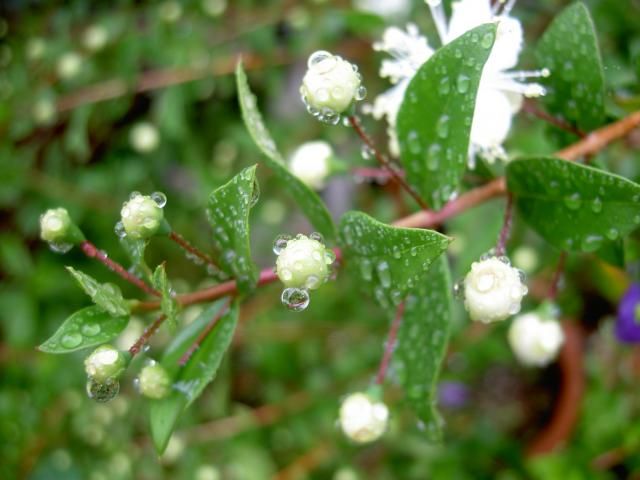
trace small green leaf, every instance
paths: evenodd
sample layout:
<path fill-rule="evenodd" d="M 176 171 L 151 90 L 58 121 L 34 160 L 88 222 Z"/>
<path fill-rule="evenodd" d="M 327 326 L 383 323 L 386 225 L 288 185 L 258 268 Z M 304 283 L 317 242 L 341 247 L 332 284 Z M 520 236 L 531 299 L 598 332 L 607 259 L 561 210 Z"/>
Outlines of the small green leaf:
<path fill-rule="evenodd" d="M 578 2 L 564 9 L 553 21 L 542 37 L 536 49 L 536 54 L 540 65 L 550 70 L 551 74 L 548 78 L 542 80 L 548 91 L 543 100 L 551 112 L 561 114 L 565 120 L 583 130 L 588 131 L 600 126 L 604 118 L 604 77 L 601 57 L 593 22 L 588 10 L 582 3 Z"/>
<path fill-rule="evenodd" d="M 81 287 L 91 298 L 95 304 L 114 317 L 121 316 L 125 316 L 130 314 L 130 309 L 120 290 L 116 285 L 107 283 L 101 284 L 88 275 L 67 265 L 67 270 L 71 273 Z"/>
<path fill-rule="evenodd" d="M 175 328 L 177 324 L 178 305 L 172 294 L 170 285 L 166 273 L 164 264 L 160 264 L 155 270 L 152 277 L 152 284 L 155 289 L 161 293 L 161 297 L 160 306 L 163 313 L 166 317 L 165 323 L 171 328 Z"/>
<path fill-rule="evenodd" d="M 418 71 L 409 84 L 397 117 L 397 129 L 402 161 L 409 182 L 423 198 L 427 199 L 433 208 L 441 208 L 457 190 L 467 164 L 471 126 L 473 117 L 477 91 L 484 64 L 489 56 L 495 37 L 496 25 L 486 24 L 471 30 L 438 50 Z"/>
<path fill-rule="evenodd" d="M 436 406 L 436 392 L 437 382 L 449 339 L 450 326 L 452 317 L 452 283 L 446 256 L 440 256 L 416 287 L 409 294 L 406 300 L 404 313 L 398 337 L 398 344 L 396 352 L 396 359 L 400 365 L 398 369 L 399 377 L 408 401 L 425 427 L 425 431 L 434 441 L 440 438 L 441 421 Z"/>
<path fill-rule="evenodd" d="M 554 158 L 529 158 L 512 161 L 507 168 L 507 188 L 514 196 L 519 212 L 529 225 L 551 244 L 564 250 L 590 252 L 597 250 L 608 240 L 612 241 L 625 236 L 640 225 L 640 185 L 619 176 L 590 167 Z"/>
<path fill-rule="evenodd" d="M 96 306 L 91 306 L 78 311 L 68 317 L 51 337 L 38 347 L 43 352 L 59 354 L 68 353 L 102 344 L 109 341 L 118 335 L 128 324 L 129 316 L 122 316 L 114 317 L 100 307 Z"/>
<path fill-rule="evenodd" d="M 150 268 L 147 265 L 144 258 L 144 253 L 149 240 L 143 239 L 135 239 L 126 235 L 119 238 L 120 243 L 130 260 L 133 268 L 133 273 L 142 279 L 149 280 L 152 276 Z"/>
<path fill-rule="evenodd" d="M 409 291 L 419 284 L 435 259 L 447 249 L 450 238 L 432 230 L 394 227 L 384 224 L 361 212 L 348 212 L 342 218 L 340 225 L 340 238 L 345 250 L 347 264 L 353 269 L 357 270 L 365 286 L 383 308 L 388 310 L 401 303 Z"/>
<path fill-rule="evenodd" d="M 213 242 L 218 253 L 216 260 L 224 272 L 235 277 L 239 288 L 241 292 L 248 292 L 254 288 L 258 279 L 258 271 L 251 258 L 249 227 L 249 213 L 259 194 L 259 189 L 255 174 L 256 170 L 256 165 L 245 169 L 233 178 L 229 182 L 213 191 L 209 197 L 207 209 L 208 220 L 213 230 Z"/>
<path fill-rule="evenodd" d="M 253 140 L 266 157 L 266 164 L 273 172 L 280 182 L 283 188 L 289 192 L 297 204 L 317 230 L 330 240 L 335 238 L 335 227 L 330 215 L 320 197 L 289 171 L 282 156 L 278 150 L 275 143 L 265 125 L 257 106 L 257 100 L 249 87 L 246 75 L 240 62 L 239 62 L 236 69 L 236 77 L 239 101 L 242 112 L 244 122 Z"/>
<path fill-rule="evenodd" d="M 236 302 L 231 304 L 228 311 L 218 320 L 216 325 L 185 365 L 179 368 L 178 362 L 182 355 L 187 351 L 203 330 L 218 314 L 222 305 L 226 302 L 219 302 L 203 311 L 197 319 L 177 335 L 167 349 L 161 363 L 166 370 L 174 376 L 174 392 L 164 399 L 152 401 L 150 407 L 150 418 L 151 432 L 156 451 L 160 454 L 165 450 L 180 414 L 200 395 L 206 386 L 213 380 L 224 355 L 231 342 L 238 318 L 238 307 Z"/>

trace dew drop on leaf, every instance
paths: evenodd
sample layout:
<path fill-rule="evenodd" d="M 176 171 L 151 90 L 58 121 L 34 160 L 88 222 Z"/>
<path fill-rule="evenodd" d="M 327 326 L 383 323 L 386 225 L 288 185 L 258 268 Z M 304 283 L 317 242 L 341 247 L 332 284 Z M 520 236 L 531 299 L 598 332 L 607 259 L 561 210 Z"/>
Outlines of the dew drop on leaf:
<path fill-rule="evenodd" d="M 81 343 L 83 338 L 81 333 L 76 332 L 71 332 L 73 333 L 68 333 L 64 335 L 61 339 L 61 345 L 65 348 L 70 349 L 78 347 Z"/>
<path fill-rule="evenodd" d="M 84 324 L 81 328 L 81 331 L 84 336 L 91 337 L 98 335 L 101 331 L 101 328 L 99 324 L 95 323 L 86 323 L 88 324 Z"/>
<path fill-rule="evenodd" d="M 576 192 L 576 193 L 569 195 L 564 198 L 564 202 L 565 206 L 571 210 L 578 210 L 582 205 L 582 200 L 580 194 Z"/>

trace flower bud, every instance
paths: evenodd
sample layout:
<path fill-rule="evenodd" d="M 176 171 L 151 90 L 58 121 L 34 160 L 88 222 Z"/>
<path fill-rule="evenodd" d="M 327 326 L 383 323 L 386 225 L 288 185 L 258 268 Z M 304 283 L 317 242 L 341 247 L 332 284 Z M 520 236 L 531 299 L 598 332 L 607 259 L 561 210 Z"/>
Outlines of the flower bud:
<path fill-rule="evenodd" d="M 499 259 L 495 257 L 491 257 L 474 263 L 464 281 L 464 287 L 465 307 L 472 320 L 487 323 L 504 320 L 509 316 L 519 312 L 522 298 L 528 291 L 526 286 L 522 284 L 521 272 L 510 265 L 506 259 Z"/>
<path fill-rule="evenodd" d="M 76 225 L 72 221 L 66 209 L 62 208 L 48 209 L 40 218 L 40 233 L 41 239 L 51 244 L 67 244 L 72 245 L 84 240 L 84 236 Z"/>
<path fill-rule="evenodd" d="M 310 56 L 308 62 L 308 69 L 306 73 L 300 90 L 303 100 L 312 114 L 320 116 L 328 115 L 331 119 L 335 118 L 339 120 L 339 115 L 349 108 L 354 101 L 363 99 L 366 91 L 361 84 L 361 78 L 356 66 L 338 56 L 325 51 L 317 51 Z M 329 123 L 338 123 L 331 120 Z"/>
<path fill-rule="evenodd" d="M 72 52 L 68 52 L 63 55 L 59 58 L 57 65 L 57 72 L 59 77 L 63 79 L 70 79 L 78 75 L 82 67 L 82 57 L 78 53 Z"/>
<path fill-rule="evenodd" d="M 166 370 L 159 364 L 155 362 L 144 367 L 141 371 L 138 378 L 138 387 L 141 394 L 152 399 L 160 399 L 165 397 L 169 394 L 171 387 L 171 380 Z"/>
<path fill-rule="evenodd" d="M 326 248 L 324 244 L 315 239 L 300 234 L 294 239 L 285 240 L 286 244 L 278 252 L 278 257 L 276 263 L 276 273 L 278 277 L 287 288 L 316 289 L 326 282 L 330 274 L 329 265 L 334 262 L 335 257 L 331 251 Z"/>
<path fill-rule="evenodd" d="M 140 153 L 148 153 L 156 149 L 159 143 L 159 133 L 155 126 L 147 122 L 141 122 L 133 127 L 130 133 L 130 142 L 133 149 Z"/>
<path fill-rule="evenodd" d="M 345 398 L 340 407 L 340 425 L 345 435 L 350 439 L 358 443 L 366 443 L 374 441 L 380 438 L 387 429 L 389 414 L 388 409 L 384 403 L 374 401 L 369 395 L 362 393 L 354 393 Z"/>
<path fill-rule="evenodd" d="M 85 360 L 85 371 L 89 377 L 99 383 L 103 383 L 110 379 L 116 379 L 123 373 L 128 363 L 124 354 L 110 345 L 102 345 L 93 351 Z"/>
<path fill-rule="evenodd" d="M 289 162 L 289 166 L 292 173 L 308 186 L 314 189 L 319 190 L 324 187 L 325 181 L 330 172 L 330 161 L 333 155 L 333 151 L 331 147 L 327 142 L 321 141 L 312 141 L 304 144 L 294 151 Z"/>
<path fill-rule="evenodd" d="M 145 239 L 154 235 L 159 229 L 164 218 L 163 209 L 149 196 L 138 194 L 132 196 L 128 202 L 125 202 L 121 210 L 121 221 L 127 235 L 135 239 Z"/>
<path fill-rule="evenodd" d="M 514 353 L 521 363 L 528 366 L 545 366 L 556 358 L 564 341 L 564 333 L 558 321 L 553 318 L 544 318 L 536 312 L 516 316 L 509 329 L 508 339 Z"/>
<path fill-rule="evenodd" d="M 105 47 L 109 39 L 109 35 L 107 29 L 100 25 L 90 25 L 85 31 L 82 38 L 84 47 L 91 51 L 96 52 L 100 50 Z"/>

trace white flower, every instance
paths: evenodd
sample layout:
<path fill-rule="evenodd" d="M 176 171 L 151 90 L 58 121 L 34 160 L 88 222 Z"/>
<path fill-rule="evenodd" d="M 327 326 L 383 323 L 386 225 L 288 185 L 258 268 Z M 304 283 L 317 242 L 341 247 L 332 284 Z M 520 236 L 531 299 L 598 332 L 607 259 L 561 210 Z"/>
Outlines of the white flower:
<path fill-rule="evenodd" d="M 519 312 L 522 299 L 527 292 L 527 288 L 522 282 L 520 271 L 501 259 L 494 257 L 489 258 L 473 263 L 470 271 L 464 279 L 464 304 L 472 320 L 487 323 L 504 320 L 509 316 Z"/>
<path fill-rule="evenodd" d="M 512 349 L 521 363 L 528 366 L 545 366 L 556 358 L 564 341 L 564 333 L 558 321 L 552 318 L 543 318 L 537 313 L 527 313 L 514 318 L 508 333 L 508 339 Z"/>
<path fill-rule="evenodd" d="M 56 243 L 59 242 L 63 242 L 67 239 L 72 222 L 67 210 L 63 208 L 48 209 L 40 218 L 40 235 L 43 241 Z"/>
<path fill-rule="evenodd" d="M 83 37 L 83 43 L 84 47 L 91 51 L 95 52 L 101 50 L 107 43 L 109 39 L 108 32 L 103 26 L 97 25 L 90 25 L 85 31 Z"/>
<path fill-rule="evenodd" d="M 287 288 L 317 289 L 329 279 L 330 272 L 329 265 L 333 263 L 335 255 L 319 240 L 299 234 L 293 239 L 285 239 L 281 237 L 277 240 L 274 249 L 278 256 L 276 263 L 276 273 L 278 277 Z"/>
<path fill-rule="evenodd" d="M 373 13 L 385 18 L 393 18 L 406 17 L 410 10 L 412 4 L 411 0 L 354 0 L 354 5 L 356 9 Z"/>
<path fill-rule="evenodd" d="M 161 225 L 164 215 L 163 210 L 153 198 L 139 194 L 134 194 L 130 200 L 124 203 L 121 212 L 121 221 L 126 234 L 135 239 L 142 239 L 149 238 L 157 232 Z"/>
<path fill-rule="evenodd" d="M 108 380 L 117 378 L 125 370 L 127 362 L 124 356 L 120 351 L 109 345 L 102 345 L 92 352 L 85 360 L 85 370 L 88 376 L 97 382 L 104 382 Z"/>
<path fill-rule="evenodd" d="M 142 369 L 138 378 L 138 387 L 141 394 L 149 398 L 158 399 L 164 398 L 170 393 L 171 387 L 171 380 L 167 372 L 160 364 L 153 362 Z"/>
<path fill-rule="evenodd" d="M 342 403 L 340 409 L 340 425 L 345 435 L 350 439 L 358 443 L 366 443 L 374 441 L 378 439 L 383 435 L 387 428 L 389 416 L 389 411 L 384 403 L 375 401 L 369 396 L 363 393 L 355 393 L 348 396 Z"/>
<path fill-rule="evenodd" d="M 325 181 L 330 172 L 330 160 L 333 155 L 333 151 L 331 147 L 327 142 L 321 141 L 314 141 L 305 143 L 296 149 L 291 156 L 289 162 L 289 167 L 292 173 L 308 186 L 314 189 L 319 190 L 324 187 Z"/>
<path fill-rule="evenodd" d="M 133 148 L 140 153 L 147 153 L 156 149 L 159 143 L 159 133 L 155 126 L 147 122 L 142 122 L 133 127 L 130 133 L 130 142 Z"/>
<path fill-rule="evenodd" d="M 308 58 L 308 69 L 304 77 L 300 91 L 304 102 L 307 106 L 308 111 L 322 120 L 334 124 L 338 122 L 342 113 L 349 108 L 354 101 L 362 99 L 366 92 L 361 84 L 361 78 L 356 66 L 338 56 L 325 51 L 317 51 Z"/>
<path fill-rule="evenodd" d="M 513 115 L 521 109 L 523 96 L 532 97 L 546 94 L 544 88 L 540 84 L 522 82 L 528 78 L 548 76 L 549 72 L 546 68 L 539 71 L 509 71 L 516 66 L 523 42 L 523 34 L 520 22 L 509 15 L 515 0 L 496 2 L 496 6 L 492 8 L 490 0 L 460 0 L 452 2 L 452 14 L 448 25 L 441 0 L 427 0 L 442 44 L 447 44 L 467 31 L 484 23 L 496 22 L 498 27 L 496 39 L 491 54 L 485 65 L 478 90 L 470 137 L 469 162 L 473 167 L 476 154 L 481 154 L 489 161 L 506 157 L 502 145 L 509 132 Z M 434 52 L 428 45 L 425 37 L 420 35 L 415 25 L 409 23 L 406 33 L 396 27 L 390 27 L 384 33 L 382 42 L 374 44 L 374 49 L 388 53 L 394 58 L 384 60 L 380 72 L 381 77 L 388 77 L 395 86 L 376 98 L 369 111 L 376 119 L 386 116 L 389 127 L 391 153 L 397 156 L 399 151 L 395 129 L 397 115 L 408 84 L 419 68 Z"/>
<path fill-rule="evenodd" d="M 82 57 L 78 53 L 72 52 L 67 52 L 60 57 L 57 64 L 57 72 L 59 77 L 65 79 L 70 79 L 76 76 L 80 71 L 82 67 Z"/>

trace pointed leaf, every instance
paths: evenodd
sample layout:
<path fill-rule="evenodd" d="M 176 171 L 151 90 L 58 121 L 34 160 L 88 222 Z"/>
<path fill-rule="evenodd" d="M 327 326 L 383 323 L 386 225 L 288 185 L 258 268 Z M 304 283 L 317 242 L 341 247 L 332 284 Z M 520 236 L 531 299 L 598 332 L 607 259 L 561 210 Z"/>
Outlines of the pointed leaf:
<path fill-rule="evenodd" d="M 253 140 L 266 157 L 266 164 L 273 172 L 280 182 L 283 188 L 289 192 L 297 204 L 317 230 L 330 240 L 335 238 L 335 227 L 330 215 L 320 197 L 289 171 L 284 160 L 263 121 L 257 106 L 257 100 L 254 94 L 250 91 L 246 75 L 240 62 L 236 69 L 236 77 L 239 101 L 245 124 Z"/>
<path fill-rule="evenodd" d="M 58 354 L 68 353 L 102 344 L 109 341 L 121 333 L 128 324 L 129 316 L 112 316 L 101 308 L 97 306 L 91 306 L 78 311 L 68 317 L 51 337 L 38 347 L 43 352 Z"/>
<path fill-rule="evenodd" d="M 81 287 L 91 298 L 95 304 L 108 313 L 113 316 L 125 316 L 130 314 L 130 308 L 123 296 L 118 286 L 109 283 L 101 284 L 88 275 L 67 265 L 67 270 L 71 273 Z"/>
<path fill-rule="evenodd" d="M 171 328 L 175 328 L 177 324 L 178 305 L 173 295 L 166 273 L 164 264 L 160 264 L 155 270 L 152 277 L 152 284 L 155 289 L 161 293 L 161 297 L 160 306 L 163 313 L 166 317 L 165 323 Z"/>
<path fill-rule="evenodd" d="M 356 269 L 369 291 L 383 308 L 390 309 L 399 304 L 411 289 L 416 287 L 430 267 L 433 261 L 445 251 L 451 239 L 437 232 L 423 229 L 402 228 L 386 225 L 361 212 L 348 212 L 342 218 L 340 225 L 340 237 L 349 267 Z"/>
<path fill-rule="evenodd" d="M 213 242 L 218 252 L 216 260 L 224 272 L 235 277 L 239 288 L 241 292 L 248 292 L 254 288 L 258 279 L 258 271 L 251 258 L 249 227 L 249 213 L 259 193 L 257 181 L 255 175 L 256 165 L 245 169 L 226 184 L 213 191 L 208 199 L 207 216 L 213 230 Z"/>
<path fill-rule="evenodd" d="M 484 65 L 490 53 L 495 37 L 496 28 L 494 24 L 486 24 L 471 30 L 438 50 L 418 71 L 408 85 L 397 119 L 397 130 L 401 153 L 401 159 L 409 182 L 423 198 L 427 199 L 433 208 L 440 208 L 457 190 L 467 163 L 471 127 L 477 91 Z"/>
<path fill-rule="evenodd" d="M 432 267 L 424 276 L 422 280 L 409 294 L 406 300 L 404 313 L 398 337 L 398 344 L 395 357 L 400 365 L 398 369 L 400 381 L 404 388 L 406 397 L 425 428 L 426 433 L 434 440 L 440 439 L 441 420 L 436 407 L 436 392 L 437 382 L 449 339 L 450 326 L 452 319 L 452 285 L 447 258 L 443 254 L 434 263 Z"/>
<path fill-rule="evenodd" d="M 200 395 L 206 386 L 213 380 L 224 355 L 231 342 L 238 318 L 238 307 L 236 302 L 232 303 L 224 315 L 217 321 L 216 325 L 185 365 L 178 368 L 178 361 L 198 337 L 203 330 L 218 314 L 222 304 L 227 302 L 220 302 L 208 308 L 190 325 L 183 330 L 166 350 L 162 364 L 174 377 L 174 390 L 167 398 L 152 401 L 150 408 L 150 418 L 151 432 L 156 451 L 160 454 L 165 450 L 180 414 Z"/>
<path fill-rule="evenodd" d="M 135 275 L 143 279 L 148 280 L 151 278 L 152 274 L 151 270 L 147 265 L 144 258 L 144 253 L 149 240 L 142 239 L 135 239 L 126 235 L 119 238 L 120 243 L 130 260 Z"/>
<path fill-rule="evenodd" d="M 615 240 L 626 235 L 640 225 L 640 185 L 625 178 L 590 167 L 554 158 L 530 158 L 512 161 L 507 168 L 507 188 L 514 196 L 519 212 L 529 225 L 551 244 L 563 250 L 591 252 L 598 249 L 608 240 Z"/>
<path fill-rule="evenodd" d="M 547 86 L 548 91 L 543 100 L 552 113 L 559 114 L 567 121 L 585 131 L 591 130 L 602 124 L 604 117 L 604 77 L 601 57 L 594 25 L 588 10 L 582 3 L 578 2 L 564 9 L 553 21 L 542 37 L 536 49 L 536 54 L 540 65 L 550 70 L 551 75 L 542 82 Z"/>

